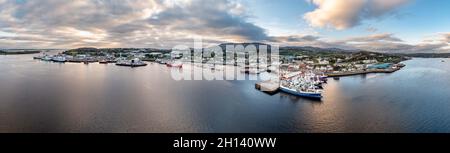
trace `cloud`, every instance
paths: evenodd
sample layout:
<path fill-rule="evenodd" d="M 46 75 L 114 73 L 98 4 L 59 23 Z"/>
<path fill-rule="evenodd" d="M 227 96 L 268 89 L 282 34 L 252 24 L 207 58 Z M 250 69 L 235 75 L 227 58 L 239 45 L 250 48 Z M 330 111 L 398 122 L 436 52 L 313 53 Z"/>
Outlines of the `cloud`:
<path fill-rule="evenodd" d="M 367 29 L 366 27 L 366 31 L 371 32 L 376 32 L 379 30 L 376 28 L 372 27 L 368 27 Z"/>
<path fill-rule="evenodd" d="M 392 35 L 394 34 L 391 33 L 385 33 L 381 34 L 375 34 L 366 36 L 358 37 L 353 37 L 345 40 L 345 41 L 350 42 L 378 42 L 382 41 L 387 42 L 402 42 L 403 40 Z"/>
<path fill-rule="evenodd" d="M 277 37 L 273 38 L 274 41 L 283 46 L 309 46 L 325 48 L 338 48 L 352 50 L 362 50 L 379 52 L 390 53 L 433 53 L 450 52 L 450 45 L 448 42 L 450 33 L 443 33 L 439 35 L 438 41 L 433 41 L 416 44 L 409 44 L 405 42 L 391 33 L 383 33 L 379 34 L 375 34 L 362 36 L 357 36 L 335 40 L 323 39 L 317 36 L 308 36 L 316 39 L 304 40 L 302 36 L 289 36 Z"/>
<path fill-rule="evenodd" d="M 214 1 L 206 0 L 202 1 L 194 0 L 195 2 L 188 5 L 179 6 L 177 5 L 167 9 L 155 15 L 156 16 L 148 21 L 151 23 L 160 26 L 164 26 L 172 30 L 177 30 L 193 32 L 200 35 L 222 35 L 227 37 L 225 38 L 236 38 L 242 40 L 247 40 L 258 41 L 268 39 L 264 29 L 254 24 L 247 21 L 247 16 L 242 10 L 242 6 L 237 3 L 228 3 L 231 1 Z"/>
<path fill-rule="evenodd" d="M 450 45 L 448 42 L 448 33 L 442 33 L 437 35 L 435 39 L 424 39 L 421 43 L 415 44 L 409 44 L 405 42 L 399 38 L 395 37 L 393 33 L 386 33 L 382 34 L 378 34 L 351 38 L 344 40 L 347 44 L 359 49 L 381 52 L 394 53 L 433 53 L 450 52 Z"/>
<path fill-rule="evenodd" d="M 335 40 L 313 34 L 308 35 L 300 34 L 295 34 L 283 36 L 271 36 L 266 34 L 266 30 L 250 21 L 252 16 L 238 0 L 218 0 L 214 1 L 208 0 L 73 0 L 69 1 L 53 0 L 38 1 L 34 0 L 0 0 L 0 48 L 71 48 L 91 46 L 96 47 L 145 47 L 168 48 L 181 44 L 192 46 L 193 38 L 202 35 L 205 45 L 227 42 L 237 42 L 260 41 L 288 46 L 312 46 L 328 48 L 357 49 L 384 52 L 450 52 L 450 33 L 441 33 L 435 36 L 432 41 L 424 42 L 417 44 L 408 44 L 391 33 L 379 33 L 370 35 L 342 38 Z M 382 17 L 395 11 L 395 9 L 407 2 L 407 0 L 315 0 L 310 1 L 319 7 L 305 15 L 314 26 L 330 26 L 340 29 L 344 29 L 360 24 L 363 20 Z M 372 30 L 373 34 L 379 30 Z"/>
<path fill-rule="evenodd" d="M 248 21 L 248 16 L 245 9 L 237 0 L 218 0 L 214 1 L 206 0 L 75 0 L 71 1 L 51 0 L 40 1 L 30 0 L 12 1 L 0 0 L 0 27 L 1 35 L 0 47 L 17 48 L 27 47 L 32 48 L 70 48 L 87 46 L 106 47 L 157 47 L 170 48 L 175 45 L 186 43 L 191 38 L 197 36 L 203 36 L 205 42 L 230 41 L 256 41 L 268 39 L 264 29 Z M 4 35 L 9 32 L 14 35 Z"/>
<path fill-rule="evenodd" d="M 315 41 L 321 38 L 319 36 L 307 35 L 292 35 L 290 36 L 284 36 L 272 37 L 269 39 L 270 41 L 279 42 L 302 42 L 300 41 L 309 42 Z"/>
<path fill-rule="evenodd" d="M 325 27 L 335 28 L 336 29 L 341 30 L 353 27 L 359 25 L 363 20 L 376 18 L 380 18 L 388 14 L 393 13 L 395 9 L 407 3 L 410 0 L 308 0 L 313 4 L 318 7 L 314 10 L 305 14 L 303 17 L 311 26 L 324 28 Z"/>
<path fill-rule="evenodd" d="M 450 43 L 450 33 L 446 33 L 442 34 L 444 38 L 443 39 L 444 42 L 449 43 Z"/>
<path fill-rule="evenodd" d="M 423 43 L 414 45 L 403 43 L 382 42 L 369 42 L 367 43 L 354 45 L 354 47 L 361 49 L 380 52 L 391 53 L 435 53 L 446 52 L 450 52 L 450 50 L 444 48 L 448 47 L 448 45 L 444 43 L 436 43 L 438 44 L 430 43 Z"/>

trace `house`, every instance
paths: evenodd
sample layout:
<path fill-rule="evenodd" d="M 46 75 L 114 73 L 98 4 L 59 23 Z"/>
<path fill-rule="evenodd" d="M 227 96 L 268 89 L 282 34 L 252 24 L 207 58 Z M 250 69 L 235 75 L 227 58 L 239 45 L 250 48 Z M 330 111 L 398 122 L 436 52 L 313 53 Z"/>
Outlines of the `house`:
<path fill-rule="evenodd" d="M 364 65 L 365 64 L 370 64 L 377 63 L 379 62 L 375 59 L 371 60 L 363 60 Z"/>
<path fill-rule="evenodd" d="M 319 60 L 319 64 L 322 65 L 328 65 L 330 62 L 327 60 Z"/>

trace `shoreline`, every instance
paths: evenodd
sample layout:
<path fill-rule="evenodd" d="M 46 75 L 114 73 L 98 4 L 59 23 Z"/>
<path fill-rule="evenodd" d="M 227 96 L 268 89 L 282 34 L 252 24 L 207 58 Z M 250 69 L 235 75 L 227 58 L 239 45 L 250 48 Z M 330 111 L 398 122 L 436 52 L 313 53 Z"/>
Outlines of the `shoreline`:
<path fill-rule="evenodd" d="M 362 71 L 354 72 L 349 72 L 335 73 L 331 73 L 325 74 L 329 77 L 343 77 L 347 76 L 360 75 L 374 73 L 392 73 L 397 71 L 401 69 L 402 68 L 391 68 L 389 69 L 378 69 Z"/>
<path fill-rule="evenodd" d="M 42 52 L 40 51 L 26 51 L 16 52 L 12 52 L 0 51 L 0 55 L 18 55 L 33 54 L 37 54 Z"/>

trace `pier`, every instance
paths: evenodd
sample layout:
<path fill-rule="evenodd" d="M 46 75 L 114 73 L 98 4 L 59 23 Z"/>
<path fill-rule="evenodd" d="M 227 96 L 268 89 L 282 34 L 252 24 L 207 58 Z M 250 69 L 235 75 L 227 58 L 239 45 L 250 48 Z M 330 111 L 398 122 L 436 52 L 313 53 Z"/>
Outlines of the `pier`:
<path fill-rule="evenodd" d="M 255 88 L 263 92 L 270 94 L 276 94 L 279 90 L 279 81 L 269 80 L 265 81 L 259 82 L 255 84 Z"/>
<path fill-rule="evenodd" d="M 402 68 L 392 68 L 388 69 L 377 69 L 361 71 L 349 72 L 332 73 L 325 74 L 329 77 L 340 77 L 356 75 L 366 74 L 373 73 L 392 73 L 397 71 L 401 69 Z"/>

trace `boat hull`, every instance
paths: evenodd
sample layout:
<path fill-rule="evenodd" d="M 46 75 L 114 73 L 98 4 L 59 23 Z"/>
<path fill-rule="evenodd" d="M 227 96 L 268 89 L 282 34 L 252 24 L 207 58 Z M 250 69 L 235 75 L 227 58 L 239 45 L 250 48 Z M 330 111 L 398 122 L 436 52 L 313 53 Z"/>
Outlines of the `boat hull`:
<path fill-rule="evenodd" d="M 143 63 L 145 64 L 124 64 L 116 63 L 117 66 L 123 66 L 134 67 L 138 67 L 147 66 L 147 64 Z"/>
<path fill-rule="evenodd" d="M 178 68 L 182 68 L 182 65 L 178 65 L 166 64 L 167 67 Z"/>
<path fill-rule="evenodd" d="M 317 99 L 321 99 L 322 97 L 321 93 L 309 93 L 294 91 L 288 88 L 284 87 L 280 87 L 280 90 L 287 93 L 298 96 L 303 97 Z"/>
<path fill-rule="evenodd" d="M 51 61 L 58 63 L 65 63 L 66 61 L 66 59 L 56 58 L 52 59 Z"/>

